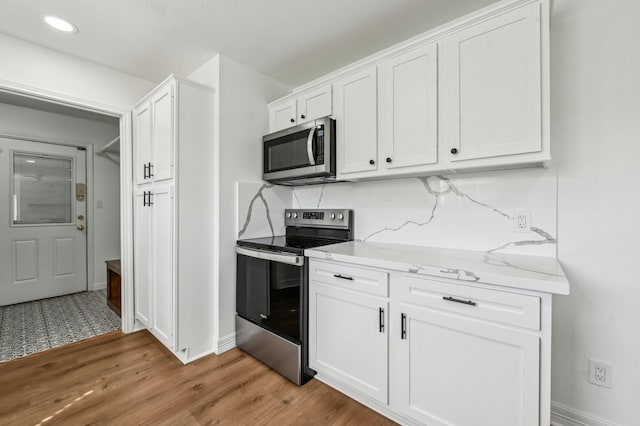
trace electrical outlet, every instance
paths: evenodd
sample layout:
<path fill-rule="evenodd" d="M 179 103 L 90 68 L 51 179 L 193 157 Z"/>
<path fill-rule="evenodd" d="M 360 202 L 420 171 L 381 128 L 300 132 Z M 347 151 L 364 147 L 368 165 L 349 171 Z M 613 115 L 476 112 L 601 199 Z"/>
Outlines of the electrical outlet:
<path fill-rule="evenodd" d="M 531 223 L 531 215 L 530 211 L 515 211 L 513 219 L 514 232 L 530 232 Z"/>
<path fill-rule="evenodd" d="M 608 388 L 612 388 L 612 366 L 610 363 L 589 359 L 589 375 L 588 379 L 589 383 L 599 386 Z"/>

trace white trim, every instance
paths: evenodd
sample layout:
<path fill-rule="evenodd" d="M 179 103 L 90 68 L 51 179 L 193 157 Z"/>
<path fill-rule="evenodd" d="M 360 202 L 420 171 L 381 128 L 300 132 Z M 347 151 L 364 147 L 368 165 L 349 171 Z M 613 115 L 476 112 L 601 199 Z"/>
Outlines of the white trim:
<path fill-rule="evenodd" d="M 120 229 L 121 245 L 121 268 L 122 274 L 121 279 L 122 291 L 121 298 L 122 332 L 127 333 L 136 331 L 135 324 L 134 299 L 134 284 L 133 277 L 134 265 L 133 236 L 133 202 L 134 198 L 133 187 L 133 157 L 132 134 L 132 112 L 128 111 L 120 116 L 120 179 L 121 225 Z"/>
<path fill-rule="evenodd" d="M 107 285 L 106 284 L 108 283 L 104 282 L 99 282 L 101 283 L 94 283 L 92 289 L 89 291 L 94 291 L 104 289 L 106 289 Z"/>
<path fill-rule="evenodd" d="M 223 337 L 218 339 L 214 347 L 216 347 L 215 353 L 219 355 L 220 354 L 236 347 L 236 332 L 227 335 Z"/>
<path fill-rule="evenodd" d="M 64 105 L 115 117 L 120 118 L 121 164 L 120 194 L 121 202 L 121 245 L 122 285 L 122 332 L 127 333 L 135 331 L 133 306 L 133 281 L 132 277 L 133 269 L 133 198 L 132 185 L 133 181 L 132 174 L 132 125 L 130 109 L 107 105 L 83 99 L 9 81 L 0 79 L 0 90 L 53 103 Z"/>
<path fill-rule="evenodd" d="M 603 419 L 582 411 L 552 401 L 551 406 L 551 426 L 618 426 L 616 423 Z"/>

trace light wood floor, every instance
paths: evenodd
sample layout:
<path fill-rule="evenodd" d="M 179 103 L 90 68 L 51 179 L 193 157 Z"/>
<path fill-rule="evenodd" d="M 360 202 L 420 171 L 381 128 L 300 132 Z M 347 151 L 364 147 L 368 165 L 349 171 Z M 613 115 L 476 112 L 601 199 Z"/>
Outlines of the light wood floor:
<path fill-rule="evenodd" d="M 219 356 L 212 355 L 184 366 L 146 331 L 125 335 L 117 331 L 81 342 L 0 364 L 0 424 L 39 425 L 63 424 L 68 425 L 102 424 L 109 425 L 148 425 L 271 424 L 276 425 L 311 424 L 324 425 L 343 424 L 386 425 L 392 422 L 318 381 L 313 380 L 301 387 L 296 386 L 238 349 L 234 349 Z"/>

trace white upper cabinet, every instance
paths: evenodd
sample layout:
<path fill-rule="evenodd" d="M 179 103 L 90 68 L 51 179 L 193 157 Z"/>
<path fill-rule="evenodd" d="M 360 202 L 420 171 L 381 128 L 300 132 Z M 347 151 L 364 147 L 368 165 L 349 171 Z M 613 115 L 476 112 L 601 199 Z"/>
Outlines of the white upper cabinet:
<path fill-rule="evenodd" d="M 332 111 L 332 88 L 330 85 L 325 87 L 306 93 L 297 98 L 297 110 L 298 114 L 297 119 L 298 124 L 304 122 L 331 115 Z"/>
<path fill-rule="evenodd" d="M 148 168 L 153 159 L 152 140 L 152 130 L 151 123 L 152 119 L 151 104 L 149 101 L 135 108 L 133 112 L 133 128 L 135 144 L 134 155 L 135 180 L 138 185 L 152 182 L 148 176 Z"/>
<path fill-rule="evenodd" d="M 504 0 L 446 25 L 368 57 L 306 85 L 311 88 L 333 84 L 332 111 L 325 102 L 332 95 L 316 89 L 298 92 L 270 104 L 271 132 L 289 127 L 313 116 L 332 114 L 336 121 L 337 180 L 358 180 L 445 173 L 460 170 L 486 170 L 541 165 L 550 160 L 549 109 L 549 0 Z M 323 113 L 311 114 L 319 108 Z"/>
<path fill-rule="evenodd" d="M 270 131 L 274 132 L 299 124 L 319 118 L 331 115 L 332 111 L 332 87 L 329 85 L 324 87 L 304 93 L 294 98 L 288 98 L 283 101 L 279 101 L 269 106 L 270 122 Z"/>
<path fill-rule="evenodd" d="M 154 181 L 164 180 L 173 178 L 174 148 L 174 112 L 173 91 L 174 87 L 172 81 L 164 87 L 152 98 L 151 102 L 153 106 L 153 118 L 152 123 L 154 146 L 154 159 L 151 170 Z"/>
<path fill-rule="evenodd" d="M 374 171 L 377 169 L 377 69 L 374 67 L 349 76 L 334 83 L 334 116 L 336 123 L 337 174 L 339 179 L 357 177 L 358 173 Z"/>
<path fill-rule="evenodd" d="M 293 99 L 286 102 L 280 103 L 270 108 L 270 131 L 273 132 L 295 125 L 297 116 L 296 107 L 296 100 Z"/>
<path fill-rule="evenodd" d="M 413 50 L 383 62 L 379 67 L 379 108 L 378 121 L 380 133 L 380 148 L 379 157 L 380 167 L 387 172 L 412 167 L 436 164 L 438 160 L 438 144 L 437 45 L 433 43 Z"/>
<path fill-rule="evenodd" d="M 442 75 L 446 104 L 442 114 L 446 128 L 446 148 L 449 152 L 449 160 L 453 162 L 484 158 L 540 152 L 542 148 L 540 3 L 534 3 L 498 16 L 453 34 L 442 42 L 445 59 Z"/>
<path fill-rule="evenodd" d="M 173 178 L 174 158 L 174 106 L 173 97 L 174 85 L 173 81 L 168 81 L 161 87 L 157 91 L 151 98 L 140 104 L 134 110 L 134 120 L 133 125 L 134 129 L 135 151 L 134 164 L 136 185 Z"/>

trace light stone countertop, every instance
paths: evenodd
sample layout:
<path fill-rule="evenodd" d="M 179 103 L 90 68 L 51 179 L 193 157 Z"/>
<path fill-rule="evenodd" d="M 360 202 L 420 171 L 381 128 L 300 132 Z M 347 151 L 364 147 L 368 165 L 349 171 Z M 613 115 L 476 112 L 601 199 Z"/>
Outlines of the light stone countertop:
<path fill-rule="evenodd" d="M 569 284 L 560 264 L 556 258 L 464 250 L 424 247 L 394 244 L 352 241 L 305 250 L 305 255 L 311 258 L 336 261 L 352 264 L 452 279 L 470 282 L 476 282 L 514 288 L 564 295 L 569 295 Z"/>

